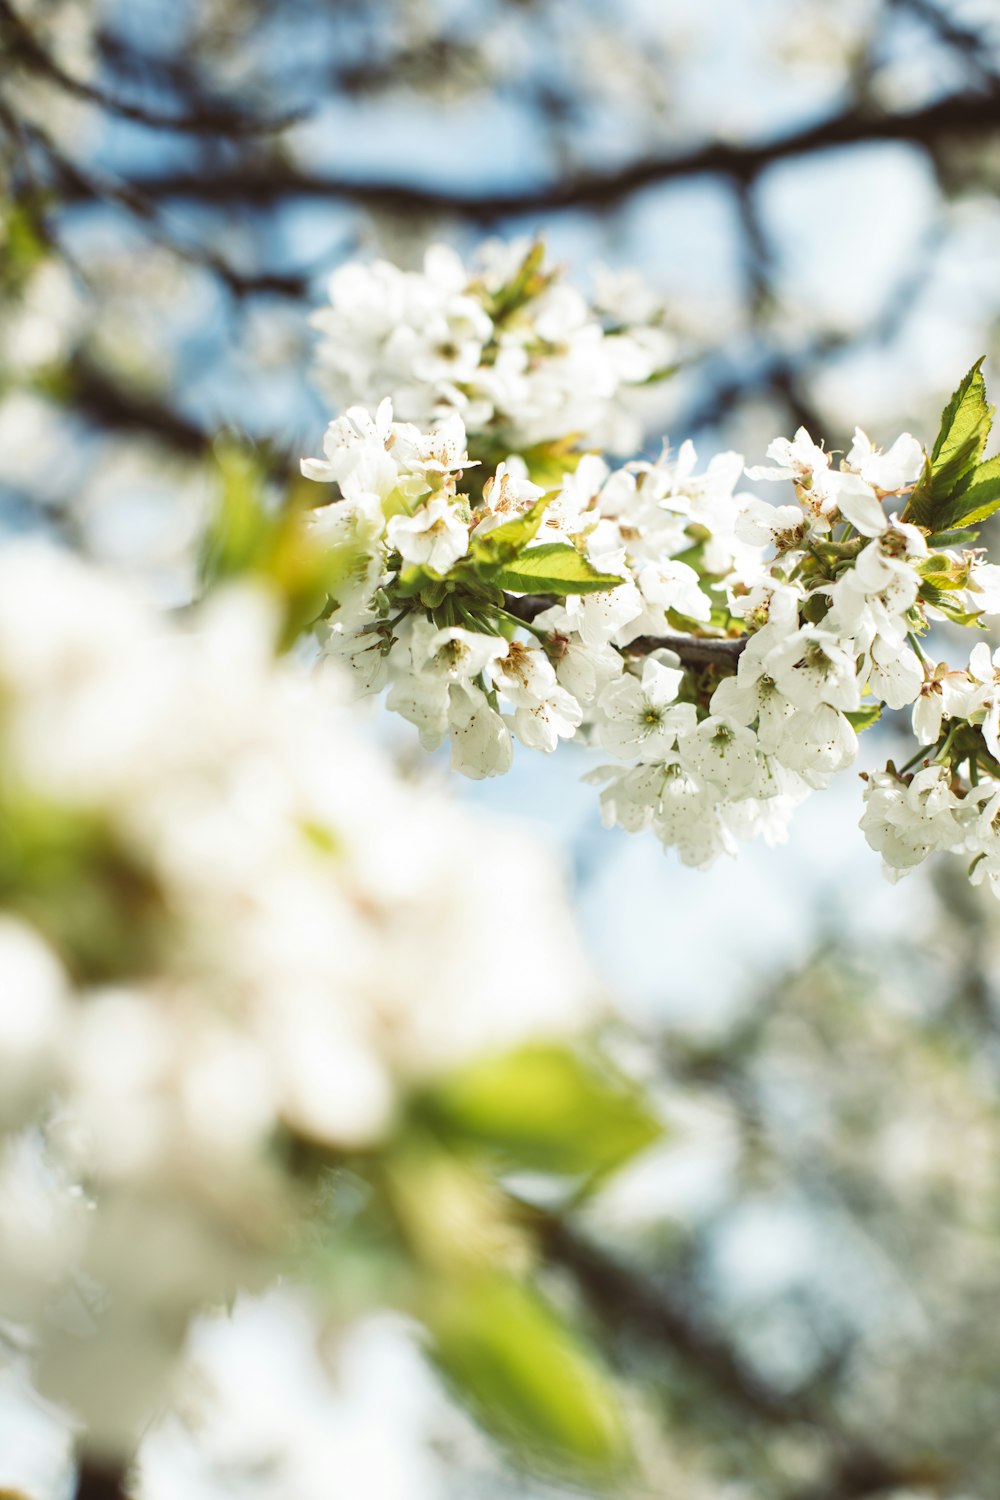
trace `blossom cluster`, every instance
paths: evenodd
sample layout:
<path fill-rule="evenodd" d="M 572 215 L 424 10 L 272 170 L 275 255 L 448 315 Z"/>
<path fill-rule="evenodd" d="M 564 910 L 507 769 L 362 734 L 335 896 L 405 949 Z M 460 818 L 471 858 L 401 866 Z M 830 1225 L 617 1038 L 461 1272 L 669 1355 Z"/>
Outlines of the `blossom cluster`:
<path fill-rule="evenodd" d="M 676 360 L 676 339 L 665 326 L 663 310 L 653 296 L 631 277 L 603 271 L 590 302 L 556 269 L 544 268 L 541 248 L 495 243 L 484 247 L 473 270 L 444 244 L 430 247 L 420 270 L 405 271 L 388 262 L 346 264 L 331 276 L 330 305 L 315 313 L 313 321 L 323 334 L 318 352 L 320 378 L 335 407 L 357 404 L 373 407 L 389 395 L 399 418 L 425 426 L 456 414 L 478 439 L 477 452 L 494 447 L 498 457 L 578 433 L 609 451 L 628 452 L 637 446 L 642 432 L 630 410 L 629 391 L 663 374 Z"/>
<path fill-rule="evenodd" d="M 0 1285 L 3 1315 L 37 1323 L 43 1388 L 69 1401 L 100 1450 L 130 1451 L 136 1432 L 161 1399 L 189 1319 L 200 1307 L 271 1279 L 303 1222 L 309 1198 L 293 1167 L 302 1154 L 374 1151 L 390 1140 L 409 1095 L 487 1053 L 575 1031 L 590 1015 L 596 988 L 577 945 L 553 869 L 519 835 L 480 828 L 429 791 L 401 782 L 356 734 L 330 675 L 275 661 L 273 607 L 247 587 L 219 595 L 187 624 L 173 624 L 122 585 L 48 547 L 11 543 L 0 549 L 0 803 L 5 833 L 0 862 Z M 533 913 L 503 971 L 483 959 L 483 909 L 499 907 L 530 866 Z"/>
<path fill-rule="evenodd" d="M 985 883 L 1000 898 L 1000 648 L 991 654 L 988 644 L 982 640 L 973 647 L 966 670 L 954 670 L 942 662 L 927 677 L 913 714 L 914 730 L 922 748 L 903 773 L 892 764 L 867 778 L 862 828 L 871 846 L 882 855 L 884 870 L 891 880 L 901 878 L 934 852 L 950 852 L 965 858 L 973 884 Z"/>
<path fill-rule="evenodd" d="M 770 443 L 767 464 L 746 469 L 741 455 L 722 452 L 699 474 L 692 445 L 613 469 L 597 452 L 578 453 L 565 429 L 557 473 L 551 447 L 541 468 L 526 444 L 500 457 L 455 412 L 427 427 L 394 420 L 400 371 L 383 371 L 387 388 L 374 414 L 358 405 L 329 425 L 322 459 L 303 461 L 306 477 L 334 486 L 333 498 L 310 513 L 310 528 L 352 556 L 318 629 L 326 651 L 346 658 L 362 691 L 387 689 L 386 704 L 416 725 L 426 749 L 450 742 L 453 767 L 475 778 L 505 772 L 512 763 L 513 739 L 544 753 L 571 739 L 604 751 L 611 761 L 593 771 L 605 820 L 635 830 L 649 827 L 688 864 L 705 865 L 746 837 L 782 838 L 795 805 L 856 759 L 859 732 L 887 710 L 910 709 L 920 757 L 930 762 L 911 785 L 892 769 L 868 782 L 864 830 L 876 848 L 973 848 L 982 875 L 994 868 L 988 842 L 997 805 L 977 774 L 1000 775 L 990 726 L 1000 711 L 998 677 L 982 643 L 964 675 L 932 664 L 921 641 L 936 623 L 974 624 L 1000 607 L 996 577 L 966 528 L 1000 505 L 996 464 L 978 463 L 990 422 L 977 365 L 953 398 L 932 453 L 906 432 L 883 452 L 859 427 L 840 462 L 804 430 Z M 930 781 L 953 803 L 961 837 L 925 811 Z M 791 485 L 791 498 L 778 504 L 740 487 L 743 477 Z M 962 724 L 976 739 L 972 788 L 959 775 Z"/>

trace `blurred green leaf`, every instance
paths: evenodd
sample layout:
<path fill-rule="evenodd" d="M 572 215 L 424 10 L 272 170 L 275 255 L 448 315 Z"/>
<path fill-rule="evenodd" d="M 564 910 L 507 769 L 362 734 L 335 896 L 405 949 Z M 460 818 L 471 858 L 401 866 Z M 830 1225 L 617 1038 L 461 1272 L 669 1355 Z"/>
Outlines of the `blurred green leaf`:
<path fill-rule="evenodd" d="M 367 557 L 360 545 L 347 541 L 334 545 L 310 532 L 306 523 L 311 510 L 305 500 L 309 492 L 294 487 L 283 505 L 268 502 L 266 469 L 252 449 L 234 442 L 219 442 L 215 452 L 218 480 L 218 504 L 203 544 L 200 571 L 202 587 L 205 591 L 223 582 L 252 577 L 270 588 L 283 603 L 284 625 L 280 644 L 286 649 L 322 613 L 325 605 L 358 568 L 366 567 Z"/>
<path fill-rule="evenodd" d="M 169 917 L 157 880 L 100 815 L 85 810 L 60 807 L 18 789 L 0 803 L 0 905 L 18 913 L 45 934 L 75 977 L 91 981 L 116 980 L 151 970 L 162 960 L 162 946 L 173 940 Z"/>
<path fill-rule="evenodd" d="M 437 1085 L 422 1099 L 422 1108 L 438 1128 L 500 1154 L 518 1166 L 567 1175 L 604 1173 L 620 1165 L 657 1139 L 663 1130 L 635 1084 L 610 1069 L 556 1044 L 535 1044 L 501 1056 L 479 1060 Z"/>
<path fill-rule="evenodd" d="M 427 1322 L 433 1337 L 432 1356 L 460 1398 L 470 1406 L 484 1426 L 516 1454 L 555 1471 L 578 1476 L 608 1477 L 626 1467 L 628 1446 L 617 1394 L 581 1340 L 538 1295 L 510 1277 L 488 1273 L 452 1281 L 429 1299 Z"/>

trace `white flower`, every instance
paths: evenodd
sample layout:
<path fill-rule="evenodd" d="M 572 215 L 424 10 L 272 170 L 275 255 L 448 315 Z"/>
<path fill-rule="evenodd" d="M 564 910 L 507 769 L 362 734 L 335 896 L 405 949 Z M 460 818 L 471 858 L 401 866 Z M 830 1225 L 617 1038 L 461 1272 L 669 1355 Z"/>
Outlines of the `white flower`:
<path fill-rule="evenodd" d="M 412 516 L 395 516 L 389 521 L 386 532 L 389 545 L 397 550 L 405 562 L 428 567 L 442 576 L 468 551 L 469 539 L 468 527 L 461 519 L 455 507 L 447 498 L 439 496 L 432 499 Z"/>
<path fill-rule="evenodd" d="M 388 449 L 392 434 L 392 402 L 388 399 L 381 401 L 374 419 L 364 407 L 350 407 L 344 415 L 330 423 L 324 437 L 324 459 L 303 459 L 300 469 L 305 477 L 319 482 L 338 483 L 346 496 L 375 495 L 383 499 L 397 487 L 400 475 L 399 465 Z"/>
<path fill-rule="evenodd" d="M 760 787 L 760 764 L 757 739 L 752 730 L 714 713 L 678 739 L 678 752 L 682 765 L 698 779 L 720 788 L 727 800 L 754 794 Z"/>
<path fill-rule="evenodd" d="M 969 573 L 970 607 L 979 611 L 985 616 L 1000 614 L 1000 565 L 973 561 Z"/>
<path fill-rule="evenodd" d="M 566 689 L 558 684 L 554 669 L 542 649 L 515 640 L 511 642 L 505 654 L 496 656 L 488 665 L 487 674 L 499 692 L 515 707 L 514 730 L 518 737 L 527 747 L 550 752 L 555 749 L 558 739 L 571 737 L 582 721 L 583 713 L 579 704 Z"/>
<path fill-rule="evenodd" d="M 340 658 L 349 668 L 351 682 L 356 696 L 360 698 L 379 692 L 387 683 L 389 672 L 389 661 L 384 648 L 385 642 L 366 626 L 358 630 L 348 630 L 335 619 L 322 622 L 317 628 L 317 637 L 324 652 L 332 658 Z"/>
<path fill-rule="evenodd" d="M 738 538 L 753 546 L 776 546 L 780 553 L 800 548 L 806 537 L 807 519 L 799 505 L 775 505 L 753 496 L 744 496 L 741 501 L 735 529 Z"/>
<path fill-rule="evenodd" d="M 643 600 L 639 589 L 626 575 L 624 563 L 613 557 L 593 557 L 589 558 L 600 571 L 610 573 L 621 572 L 623 580 L 621 584 L 611 589 L 568 598 L 562 609 L 548 611 L 538 619 L 542 625 L 559 630 L 567 629 L 578 634 L 585 647 L 598 651 L 610 642 L 623 643 L 617 640 L 620 635 L 633 639 L 628 627 L 643 614 Z"/>
<path fill-rule="evenodd" d="M 393 449 L 396 459 L 405 458 L 409 467 L 422 470 L 427 474 L 443 475 L 457 473 L 479 465 L 479 460 L 471 459 L 468 453 L 465 425 L 458 414 L 453 413 L 427 433 L 422 433 L 416 428 L 398 426 L 394 438 Z"/>
<path fill-rule="evenodd" d="M 674 705 L 684 674 L 678 667 L 668 666 L 649 658 L 644 664 L 641 681 L 630 675 L 625 675 L 604 689 L 599 700 L 601 716 L 598 731 L 602 745 L 612 753 L 623 758 L 643 757 L 648 760 L 663 759 L 673 749 L 678 732 L 689 725 L 694 716 L 693 705 Z"/>
<path fill-rule="evenodd" d="M 873 642 L 868 660 L 868 688 L 874 696 L 883 700 L 889 708 L 899 709 L 913 702 L 920 694 L 924 680 L 924 670 L 914 651 L 907 646 L 897 645 L 882 636 Z"/>
<path fill-rule="evenodd" d="M 774 461 L 774 466 L 755 466 L 746 469 L 747 477 L 753 479 L 811 481 L 815 474 L 829 469 L 830 456 L 820 447 L 815 444 L 804 427 L 799 427 L 793 440 L 778 438 L 770 443 L 765 454 Z"/>
<path fill-rule="evenodd" d="M 690 619 L 705 622 L 711 617 L 711 601 L 701 588 L 698 573 L 687 564 L 677 561 L 664 561 L 645 565 L 638 571 L 637 582 L 646 604 L 651 634 L 662 629 L 667 611 L 674 611 Z M 637 629 L 636 634 L 645 633 L 645 620 L 642 630 Z"/>
<path fill-rule="evenodd" d="M 972 649 L 968 671 L 973 682 L 974 696 L 970 712 L 985 712 L 982 727 L 983 735 L 990 752 L 995 758 L 1000 759 L 1000 646 L 991 655 L 988 644 L 981 641 Z"/>
<path fill-rule="evenodd" d="M 773 751 L 782 764 L 797 773 L 812 787 L 824 787 L 833 774 L 847 767 L 857 754 L 857 736 L 851 724 L 842 713 L 822 702 L 810 711 L 798 711 L 788 720 L 781 739 Z"/>
<path fill-rule="evenodd" d="M 870 846 L 882 854 L 887 875 L 894 880 L 921 862 L 932 851 L 951 848 L 962 836 L 962 826 L 956 815 L 961 811 L 961 801 L 951 789 L 949 769 L 945 766 L 931 765 L 919 771 L 906 783 L 889 772 L 878 772 L 869 777 L 865 792 L 865 809 L 860 825 Z"/>
<path fill-rule="evenodd" d="M 476 534 L 483 534 L 529 510 L 544 493 L 543 489 L 529 480 L 523 460 L 511 459 L 499 465 L 494 475 L 486 482 L 483 492 L 484 513 L 477 518 L 475 525 Z"/>
<path fill-rule="evenodd" d="M 591 708 L 604 687 L 621 676 L 624 669 L 623 657 L 609 644 L 590 646 L 574 635 L 562 634 L 556 629 L 546 638 L 546 649 L 553 663 L 557 679 L 585 708 Z M 535 617 L 539 621 L 546 622 L 554 612 L 548 610 L 544 616 Z"/>
<path fill-rule="evenodd" d="M 945 663 L 939 663 L 921 685 L 919 696 L 914 703 L 912 715 L 912 728 L 919 743 L 927 745 L 935 743 L 940 738 L 943 718 L 956 718 L 966 716 L 975 695 L 967 673 L 950 670 Z"/>
<path fill-rule="evenodd" d="M 560 738 L 571 738 L 583 720 L 583 712 L 579 702 L 565 689 L 555 684 L 546 695 L 532 706 L 517 706 L 514 717 L 514 730 L 518 738 L 526 747 L 552 753 Z"/>
<path fill-rule="evenodd" d="M 653 827 L 665 848 L 676 848 L 679 856 L 686 865 L 702 868 L 710 864 L 722 853 L 733 854 L 736 849 L 735 839 L 720 815 L 720 806 L 716 787 L 704 788 L 682 768 L 679 762 L 673 760 L 664 767 L 664 777 L 659 802 L 653 817 Z"/>
<path fill-rule="evenodd" d="M 488 677 L 511 704 L 533 708 L 557 687 L 555 671 L 544 652 L 538 647 L 514 639 L 503 653 L 496 653 L 488 665 Z"/>
<path fill-rule="evenodd" d="M 765 657 L 766 669 L 779 689 L 797 708 L 810 709 L 821 703 L 847 711 L 859 708 L 860 696 L 853 659 L 838 636 L 808 623 L 790 637 L 774 646 Z"/>
<path fill-rule="evenodd" d="M 757 466 L 745 470 L 749 478 L 773 480 L 791 479 L 795 482 L 800 503 L 811 514 L 813 525 L 822 530 L 829 529 L 828 518 L 836 509 L 863 534 L 876 536 L 885 528 L 886 519 L 872 486 L 856 473 L 832 470 L 829 454 L 815 444 L 804 428 L 799 428 L 793 441 L 781 438 L 769 444 L 767 455 L 777 461 L 776 466 Z"/>
<path fill-rule="evenodd" d="M 749 727 L 757 721 L 757 735 L 761 748 L 774 751 L 783 741 L 788 721 L 796 711 L 794 706 L 778 687 L 767 666 L 767 659 L 776 638 L 775 627 L 769 627 L 750 638 L 740 656 L 735 676 L 724 678 L 714 692 L 711 702 L 712 713 L 726 717 L 736 723 Z"/>
<path fill-rule="evenodd" d="M 885 531 L 888 522 L 878 497 L 871 485 L 857 475 L 843 471 L 830 473 L 826 479 L 826 492 L 842 515 L 849 522 L 863 535 L 877 537 Z"/>
<path fill-rule="evenodd" d="M 599 795 L 602 820 L 607 828 L 617 824 L 629 832 L 637 832 L 648 827 L 658 806 L 666 773 L 663 764 L 653 762 L 626 768 L 615 766 L 600 766 L 582 779 L 593 784 L 607 783 Z"/>
<path fill-rule="evenodd" d="M 512 746 L 510 732 L 502 716 L 492 708 L 484 692 L 473 684 L 463 684 L 450 687 L 449 728 L 452 751 L 452 767 L 474 780 L 487 778 L 509 771 L 512 761 Z"/>
<path fill-rule="evenodd" d="M 867 483 L 882 493 L 896 493 L 916 483 L 921 477 L 925 462 L 925 453 L 919 442 L 909 434 L 901 434 L 886 453 L 875 447 L 861 428 L 855 428 L 853 445 L 845 460 L 849 467 L 856 470 Z"/>
<path fill-rule="evenodd" d="M 741 581 L 729 588 L 729 607 L 735 616 L 744 620 L 748 629 L 760 631 L 767 625 L 775 627 L 769 638 L 778 639 L 791 634 L 798 628 L 800 607 L 806 595 L 799 585 L 785 583 L 766 575 L 755 580 L 748 586 Z"/>
<path fill-rule="evenodd" d="M 428 751 L 437 750 L 446 735 L 450 719 L 449 684 L 443 676 L 423 675 L 408 672 L 400 675 L 392 683 L 386 698 L 386 707 L 399 714 L 418 729 L 421 746 Z"/>
<path fill-rule="evenodd" d="M 512 647 L 501 637 L 471 631 L 459 626 L 437 627 L 429 620 L 413 616 L 409 628 L 409 652 L 413 670 L 420 676 L 433 678 L 446 683 L 464 682 L 476 677 L 485 670 L 490 673 L 498 669 L 496 664 L 507 656 Z"/>
<path fill-rule="evenodd" d="M 922 561 L 929 553 L 921 532 L 908 524 L 893 522 L 881 535 L 866 546 L 838 582 L 868 596 L 880 596 L 891 613 L 903 614 L 913 605 L 919 589 L 920 578 L 913 563 Z"/>

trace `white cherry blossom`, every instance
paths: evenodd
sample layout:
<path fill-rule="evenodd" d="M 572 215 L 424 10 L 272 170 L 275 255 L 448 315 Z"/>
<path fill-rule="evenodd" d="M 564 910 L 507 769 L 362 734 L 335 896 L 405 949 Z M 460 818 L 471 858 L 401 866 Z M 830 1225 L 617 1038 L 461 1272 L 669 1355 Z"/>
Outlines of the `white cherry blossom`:
<path fill-rule="evenodd" d="M 458 514 L 453 504 L 445 497 L 436 497 L 409 516 L 393 516 L 387 525 L 387 536 L 390 546 L 395 548 L 407 563 L 426 566 L 443 575 L 468 551 L 469 530 Z"/>
<path fill-rule="evenodd" d="M 598 731 L 602 745 L 613 754 L 626 758 L 641 757 L 648 760 L 663 759 L 674 747 L 678 733 L 693 726 L 694 715 L 693 705 L 676 705 L 675 700 L 684 675 L 680 669 L 650 658 L 644 665 L 641 680 L 627 674 L 605 688 L 598 701 L 601 715 Z"/>

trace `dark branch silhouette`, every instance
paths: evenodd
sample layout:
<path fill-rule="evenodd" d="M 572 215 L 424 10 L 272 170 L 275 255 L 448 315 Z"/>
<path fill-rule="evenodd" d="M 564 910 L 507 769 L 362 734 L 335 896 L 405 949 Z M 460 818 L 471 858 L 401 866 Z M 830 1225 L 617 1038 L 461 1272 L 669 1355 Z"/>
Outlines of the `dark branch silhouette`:
<path fill-rule="evenodd" d="M 157 130 L 175 131 L 188 134 L 257 135 L 280 133 L 305 117 L 303 111 L 290 112 L 274 118 L 262 118 L 227 108 L 204 105 L 186 115 L 169 114 L 113 96 L 91 82 L 68 74 L 45 48 L 8 0 L 0 0 L 0 38 L 9 61 L 42 78 L 72 96 L 94 104 L 106 112 Z"/>
<path fill-rule="evenodd" d="M 708 175 L 749 183 L 776 162 L 849 146 L 896 140 L 935 150 L 952 138 L 975 139 L 1000 129 L 1000 90 L 985 95 L 949 97 L 913 112 L 875 113 L 852 108 L 801 130 L 758 143 L 710 142 L 663 155 L 649 156 L 613 171 L 583 171 L 548 184 L 510 191 L 463 192 L 410 183 L 310 174 L 283 160 L 248 160 L 205 172 L 184 170 L 131 174 L 126 185 L 158 200 L 187 200 L 223 204 L 269 205 L 284 199 L 312 199 L 347 202 L 360 207 L 396 213 L 440 214 L 485 221 L 581 208 L 599 209 L 615 205 L 647 187 Z"/>

